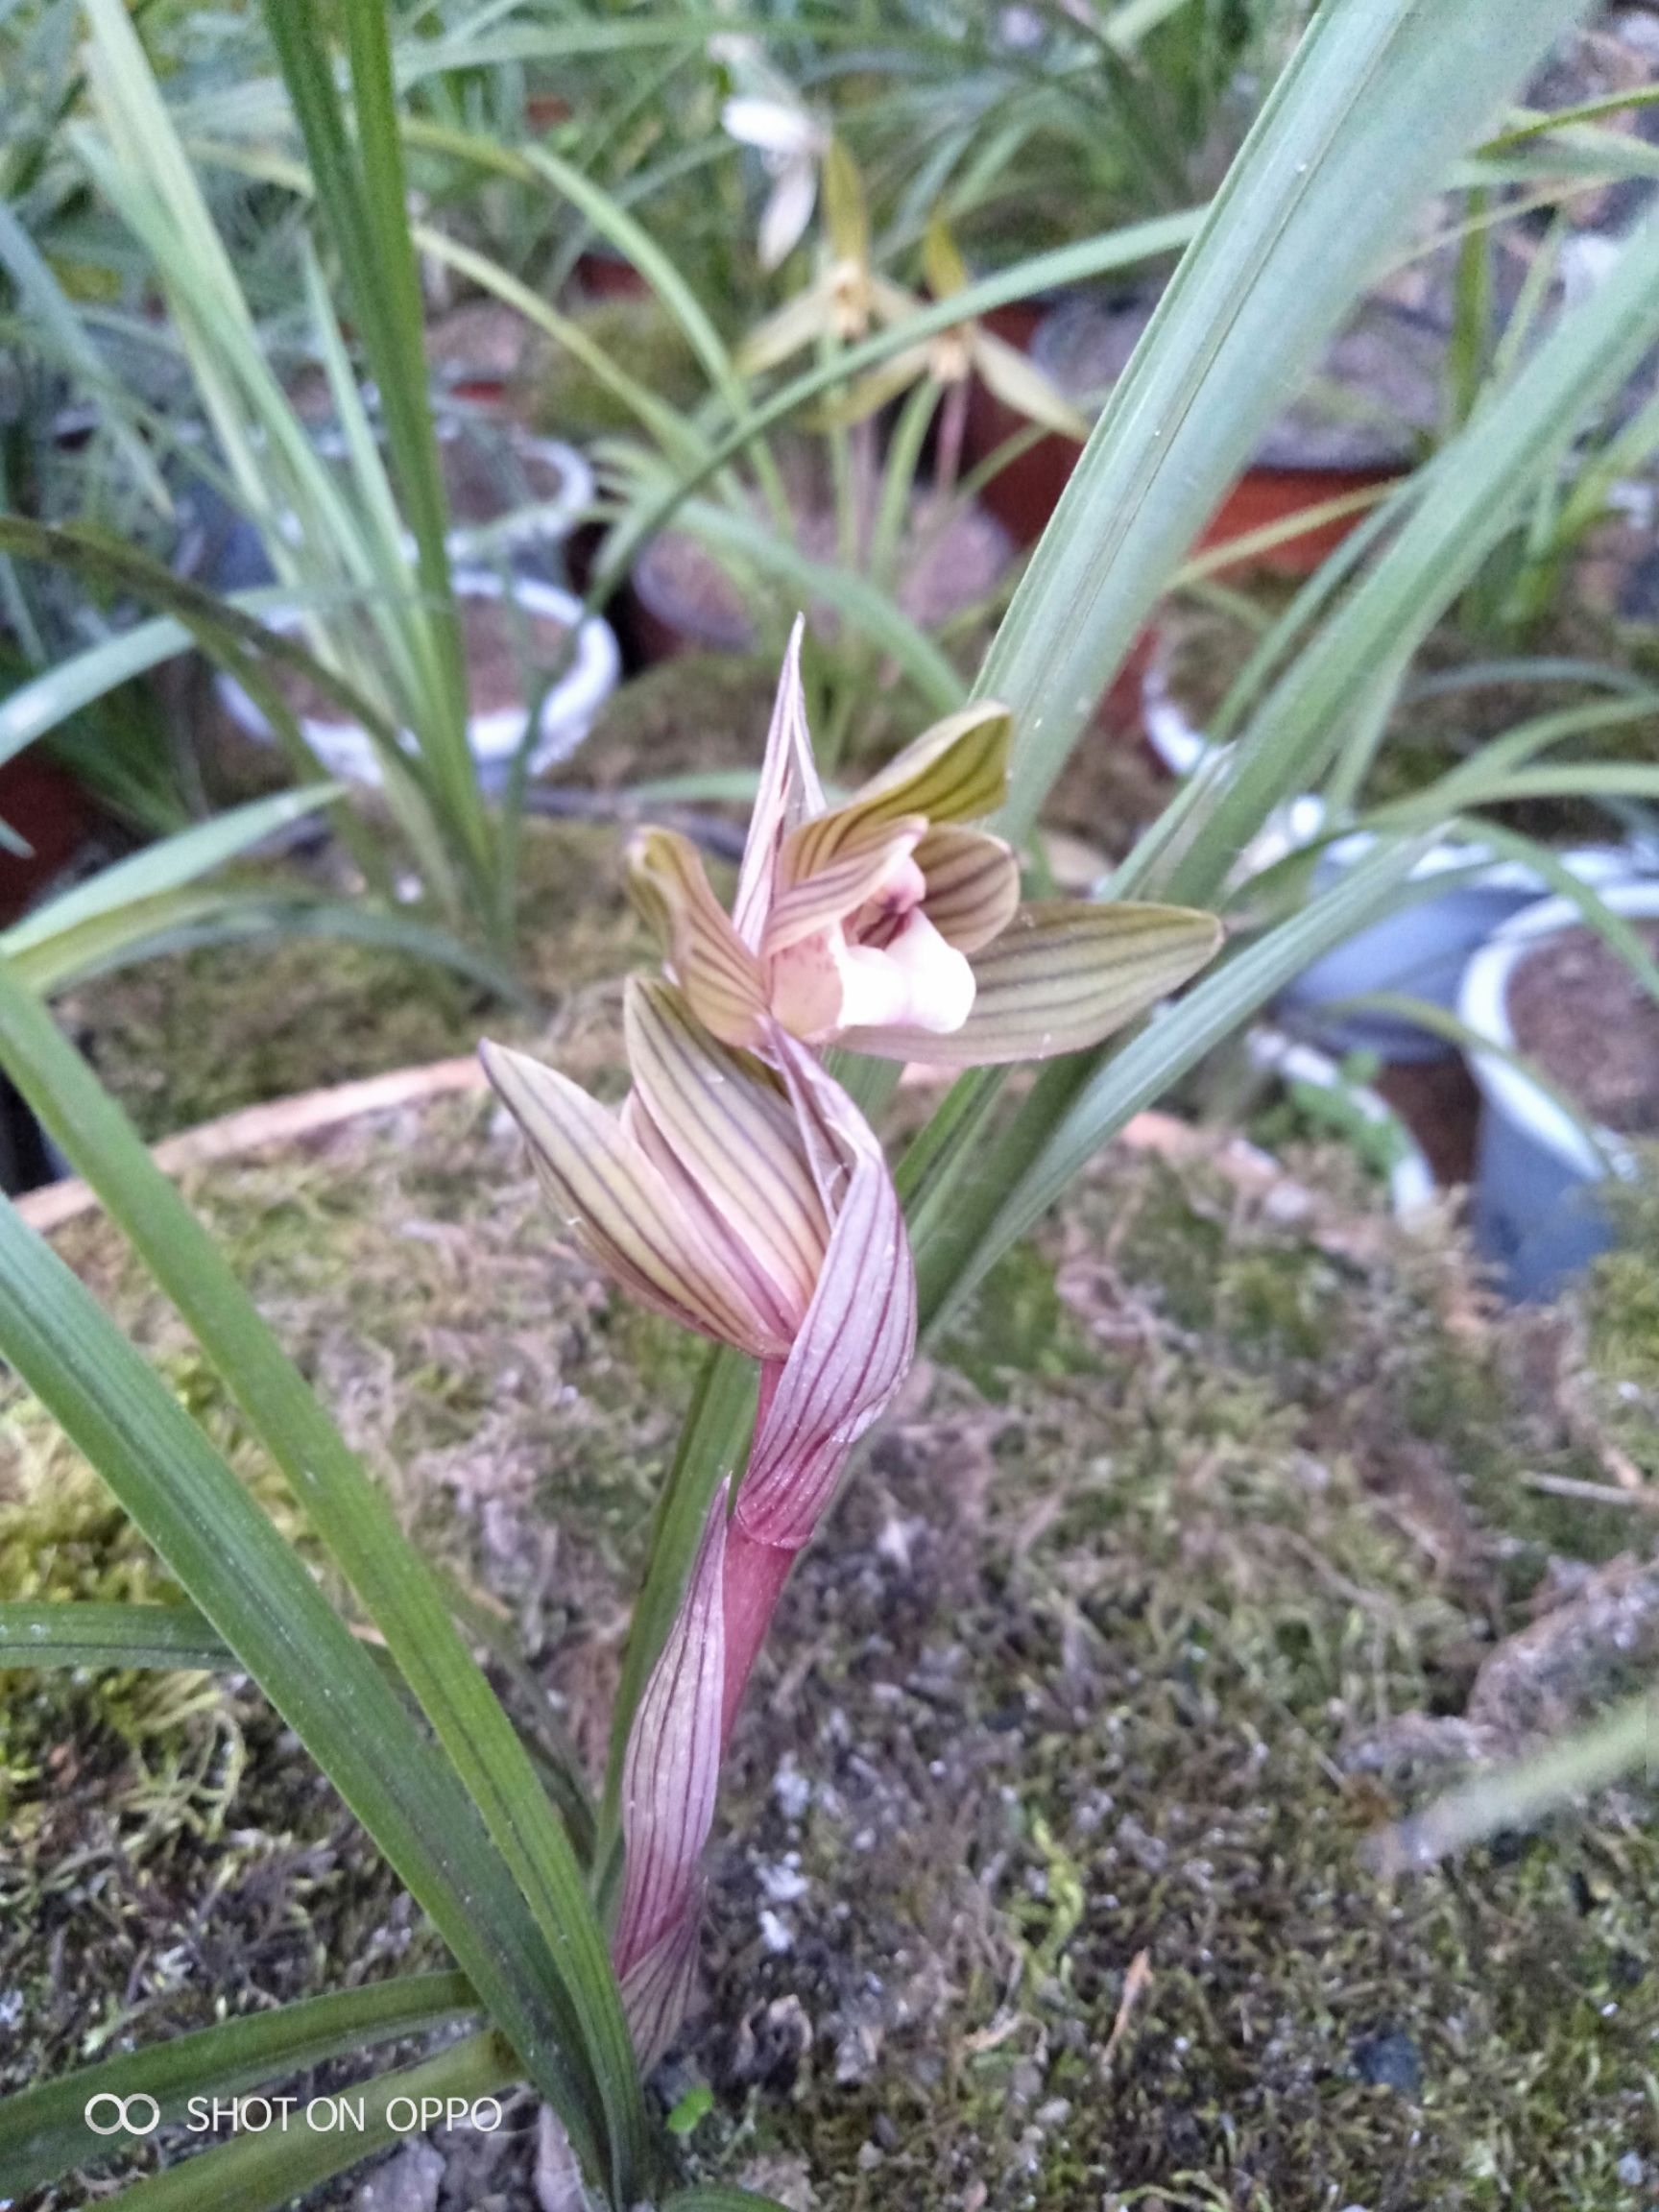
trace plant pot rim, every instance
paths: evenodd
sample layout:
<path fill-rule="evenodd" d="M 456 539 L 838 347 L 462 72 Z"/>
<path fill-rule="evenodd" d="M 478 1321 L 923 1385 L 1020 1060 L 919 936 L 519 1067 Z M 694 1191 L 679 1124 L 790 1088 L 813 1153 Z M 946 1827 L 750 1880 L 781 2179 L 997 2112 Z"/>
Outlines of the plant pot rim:
<path fill-rule="evenodd" d="M 1593 1139 L 1573 1116 L 1519 1068 L 1495 1053 L 1471 1045 L 1465 1054 L 1486 1108 L 1516 1124 L 1577 1176 L 1592 1180 L 1630 1171 L 1634 1158 L 1629 1138 L 1598 1125 Z M 1584 923 L 1577 904 L 1564 896 L 1540 900 L 1507 920 L 1468 964 L 1459 995 L 1457 1016 L 1473 1035 L 1511 1055 L 1519 1048 L 1507 1007 L 1510 982 L 1521 961 L 1543 941 Z M 1599 886 L 1599 896 L 1616 914 L 1659 918 L 1659 878 L 1633 876 Z"/>
<path fill-rule="evenodd" d="M 582 602 L 567 590 L 540 579 L 484 569 L 457 569 L 452 580 L 458 597 L 501 597 L 505 586 L 527 613 L 555 620 L 575 631 L 574 659 L 563 678 L 548 689 L 540 709 L 538 738 L 528 762 L 533 775 L 558 763 L 575 750 L 620 676 L 620 655 L 613 633 L 601 617 L 584 613 Z M 301 733 L 325 768 L 351 781 L 377 786 L 382 781 L 374 745 L 358 724 L 300 717 Z M 468 729 L 471 753 L 482 770 L 506 770 L 523 738 L 528 709 L 511 706 L 481 715 L 469 714 Z M 260 742 L 273 742 L 272 729 L 258 706 L 235 678 L 218 669 L 214 688 L 239 728 Z M 296 628 L 302 617 L 295 612 L 270 617 L 272 628 Z"/>
<path fill-rule="evenodd" d="M 1259 1024 L 1247 1033 L 1246 1047 L 1252 1066 L 1285 1078 L 1346 1096 L 1368 1123 L 1392 1125 L 1400 1132 L 1401 1155 L 1387 1170 L 1387 1188 L 1390 1210 L 1395 1218 L 1405 1223 L 1423 1215 L 1435 1203 L 1436 1184 L 1428 1157 L 1401 1115 L 1373 1087 L 1351 1080 L 1330 1055 L 1271 1026 Z"/>
<path fill-rule="evenodd" d="M 1231 753 L 1232 743 L 1216 744 L 1195 728 L 1168 684 L 1167 654 L 1161 643 L 1149 661 L 1142 682 L 1142 725 L 1147 742 L 1161 763 L 1178 780 L 1188 777 Z M 1409 880 L 1416 881 L 1490 859 L 1478 879 L 1482 888 L 1534 892 L 1541 900 L 1550 894 L 1546 878 L 1523 860 L 1490 858 L 1490 849 L 1476 838 L 1438 841 L 1411 869 Z M 1627 880 L 1637 874 L 1630 848 L 1623 845 L 1591 845 L 1558 849 L 1556 858 L 1581 879 L 1595 886 Z M 1284 803 L 1277 815 L 1288 851 L 1313 842 L 1324 832 L 1328 809 L 1317 794 L 1302 794 Z M 1352 866 L 1376 848 L 1377 832 L 1356 829 L 1331 838 L 1320 863 Z"/>
<path fill-rule="evenodd" d="M 439 442 L 449 442 L 470 427 L 481 423 L 505 434 L 519 454 L 542 461 L 560 471 L 563 486 L 551 499 L 533 503 L 513 515 L 487 522 L 456 525 L 446 533 L 445 543 L 453 562 L 476 560 L 484 548 L 520 546 L 526 542 L 563 542 L 596 498 L 596 481 L 589 461 L 576 447 L 561 440 L 536 435 L 451 405 L 435 410 L 434 426 Z M 348 440 L 336 424 L 326 423 L 312 434 L 315 450 L 325 460 L 340 461 L 349 457 Z M 415 541 L 406 531 L 401 537 L 406 549 Z"/>

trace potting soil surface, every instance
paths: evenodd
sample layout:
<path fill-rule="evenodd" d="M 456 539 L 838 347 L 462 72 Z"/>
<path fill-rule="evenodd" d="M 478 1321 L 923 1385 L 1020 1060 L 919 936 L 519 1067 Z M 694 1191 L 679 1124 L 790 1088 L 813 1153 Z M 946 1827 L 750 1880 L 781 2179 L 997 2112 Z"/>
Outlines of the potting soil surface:
<path fill-rule="evenodd" d="M 1647 994 L 1623 958 L 1587 926 L 1574 926 L 1549 939 L 1518 964 L 1509 986 L 1509 1012 L 1520 1050 L 1604 1126 L 1625 1135 L 1649 1135 L 1659 1130 L 1659 1003 Z M 1650 954 L 1659 954 L 1659 921 L 1637 926 L 1637 932 Z"/>

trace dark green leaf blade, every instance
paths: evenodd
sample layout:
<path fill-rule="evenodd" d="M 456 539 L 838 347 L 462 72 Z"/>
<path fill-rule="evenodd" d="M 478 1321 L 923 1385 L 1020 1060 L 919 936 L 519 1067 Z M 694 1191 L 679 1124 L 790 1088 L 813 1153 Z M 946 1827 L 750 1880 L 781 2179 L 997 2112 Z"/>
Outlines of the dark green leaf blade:
<path fill-rule="evenodd" d="M 113 2200 L 138 2212 L 271 2212 L 413 2132 L 409 2124 L 389 2109 L 401 2100 L 418 2109 L 423 2099 L 472 2101 L 488 2098 L 518 2078 L 512 2052 L 496 2034 L 481 2033 L 460 2041 L 420 2065 L 380 2077 L 350 2094 L 366 2099 L 365 2127 L 312 2126 L 302 2109 L 290 2115 L 287 2129 L 243 2134 L 124 2190 Z"/>
<path fill-rule="evenodd" d="M 157 1378 L 74 1275 L 6 1202 L 0 1205 L 0 1351 L 95 1467 L 178 1579 L 281 1713 L 436 1924 L 463 1969 L 589 2158 L 598 2158 L 596 2098 L 569 2005 L 518 1892 L 454 1774 L 417 1729 L 395 1692 L 330 1605 L 302 1562 Z"/>
<path fill-rule="evenodd" d="M 556 1978 L 563 2022 L 584 2076 L 590 2070 L 606 2112 L 614 2182 L 622 2201 L 631 2201 L 649 2154 L 642 2094 L 607 1946 L 575 1850 L 500 1702 L 459 1635 L 438 1580 L 405 1537 L 393 1510 L 256 1310 L 219 1249 L 46 1011 L 0 962 L 0 1062 L 145 1261 L 218 1368 L 360 1596 L 433 1725 L 529 1906 L 543 1940 L 531 1946 Z"/>

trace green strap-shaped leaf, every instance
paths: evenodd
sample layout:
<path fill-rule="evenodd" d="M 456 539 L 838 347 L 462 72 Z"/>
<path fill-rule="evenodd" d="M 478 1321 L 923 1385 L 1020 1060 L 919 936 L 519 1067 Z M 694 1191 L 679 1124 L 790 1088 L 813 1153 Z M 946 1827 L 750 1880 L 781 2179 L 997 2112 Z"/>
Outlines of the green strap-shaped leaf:
<path fill-rule="evenodd" d="M 1384 912 L 1430 842 L 1417 838 L 1385 843 L 1286 921 L 1217 966 L 1159 1021 L 1142 1030 L 1101 1066 L 1091 1055 L 1054 1063 L 1040 1076 L 1020 1114 L 990 1145 L 974 1148 L 974 1180 L 957 1186 L 948 1204 L 933 1195 L 916 1255 L 924 1328 L 934 1332 L 997 1257 L 1034 1226 L 1089 1161 L 1138 1112 L 1151 1105 L 1208 1052 L 1218 1046 L 1306 967 Z"/>
<path fill-rule="evenodd" d="M 380 1630 L 525 1897 L 542 1939 L 522 1932 L 521 1974 L 550 1973 L 580 2080 L 592 2083 L 604 2109 L 611 2178 L 621 2201 L 631 2201 L 648 2155 L 642 2097 L 615 1981 L 580 1863 L 510 1719 L 460 1637 L 435 1577 L 406 1539 L 391 1507 L 258 1313 L 222 1254 L 45 1009 L 0 962 L 0 1062 L 145 1261 L 229 1386 Z M 226 1626 L 188 1576 L 178 1578 L 222 1631 Z M 277 1703 L 275 1685 L 250 1667 Z"/>
<path fill-rule="evenodd" d="M 1351 303 L 1418 207 L 1579 7 L 1572 0 L 1463 0 L 1450 9 L 1409 0 L 1336 0 L 1317 11 L 1221 187 L 1100 419 L 1017 591 L 974 688 L 1010 706 L 1019 731 L 1009 803 L 997 827 L 1019 843 L 1167 580 Z"/>
<path fill-rule="evenodd" d="M 237 1657 L 196 1606 L 180 1603 L 59 1600 L 0 1602 L 0 1672 L 11 1667 L 32 1670 L 73 1668 L 149 1669 L 217 1671 L 239 1667 Z"/>
<path fill-rule="evenodd" d="M 422 2064 L 384 2076 L 340 2096 L 365 2100 L 364 2126 L 341 2125 L 338 2104 L 312 2118 L 302 2104 L 287 2115 L 284 2128 L 244 2133 L 121 2191 L 111 2201 L 140 2212 L 274 2212 L 325 2180 L 416 2132 L 422 2100 L 469 2107 L 517 2080 L 513 2054 L 498 2036 L 483 2032 L 457 2043 Z M 470 2124 L 458 2115 L 457 2128 Z"/>
<path fill-rule="evenodd" d="M 676 2192 L 662 2201 L 661 2212 L 784 2212 L 784 2208 L 777 2200 L 763 2195 L 735 2187 L 713 2184 L 698 2186 Z"/>
<path fill-rule="evenodd" d="M 418 733 L 453 830 L 480 866 L 488 866 L 492 841 L 467 735 L 467 697 L 460 631 L 446 548 L 447 510 L 427 387 L 419 277 L 407 216 L 407 200 L 384 0 L 348 0 L 344 12 L 354 102 L 355 137 L 349 136 L 334 76 L 329 15 L 313 0 L 267 0 L 264 14 L 315 175 L 317 204 L 331 236 L 380 400 L 393 469 L 417 544 L 419 578 L 435 645 L 433 711 L 421 717 Z"/>
<path fill-rule="evenodd" d="M 580 2028 L 525 1906 L 460 1785 L 289 1545 L 156 1376 L 79 1281 L 7 1202 L 0 1205 L 0 1352 L 94 1466 L 174 1575 L 286 1719 L 435 1923 L 463 1969 L 589 2159 L 599 2159 L 598 2103 L 585 2063 Z"/>
<path fill-rule="evenodd" d="M 1492 549 L 1513 526 L 1526 497 L 1552 473 L 1587 413 L 1623 384 L 1659 335 L 1659 222 L 1651 221 L 1626 244 L 1596 291 L 1543 340 L 1509 387 L 1491 400 L 1424 473 L 1417 497 L 1394 540 L 1340 608 L 1331 613 L 1251 717 L 1221 796 L 1174 878 L 1178 895 L 1204 897 L 1286 792 L 1311 789 L 1339 740 L 1346 709 L 1362 685 L 1428 634 Z"/>
<path fill-rule="evenodd" d="M 138 2139 L 132 2135 L 96 2136 L 86 2128 L 86 2104 L 94 2096 L 154 2098 L 165 2123 L 182 2117 L 193 2096 L 230 2098 L 262 2083 L 276 2081 L 334 2058 L 435 2028 L 478 2010 L 478 2001 L 463 1974 L 446 1972 L 400 1977 L 230 2020 L 81 2069 L 0 2102 L 0 2190 L 15 2196 L 90 2160 L 129 2147 Z M 107 1610 L 192 1611 L 185 1608 L 149 1607 Z"/>

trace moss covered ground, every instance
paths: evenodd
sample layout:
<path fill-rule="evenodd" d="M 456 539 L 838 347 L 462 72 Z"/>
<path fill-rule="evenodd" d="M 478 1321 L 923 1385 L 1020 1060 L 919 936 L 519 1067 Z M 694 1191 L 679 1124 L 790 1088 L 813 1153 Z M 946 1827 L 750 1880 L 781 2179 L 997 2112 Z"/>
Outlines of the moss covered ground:
<path fill-rule="evenodd" d="M 1656 1277 L 1638 1244 L 1604 1265 L 1580 1310 L 1495 1319 L 1453 1238 L 1406 1238 L 1370 1214 L 1345 1166 L 1257 1189 L 1205 1157 L 1179 1166 L 1127 1149 L 1110 1158 L 1041 1241 L 1006 1262 L 907 1389 L 797 1580 L 736 1743 L 714 1847 L 702 2003 L 657 2087 L 687 2115 L 685 2165 L 839 2212 L 982 2208 L 1564 2206 L 1644 2212 L 1659 2194 L 1659 1840 L 1636 1786 L 1424 1875 L 1382 1872 L 1376 1836 L 1481 1754 L 1574 1725 L 1659 1656 L 1652 1520 L 1619 1498 L 1619 1459 L 1653 1478 Z M 650 1508 L 695 1367 L 690 1344 L 621 1304 L 556 1245 L 514 1134 L 483 1098 L 411 1107 L 282 1156 L 207 1170 L 191 1193 L 424 1543 L 502 1611 L 577 1743 L 596 1752 Z M 11 1676 L 0 1708 L 0 2084 L 270 2002 L 433 1959 L 434 1941 L 254 1692 L 195 1676 Z M 38 1411 L 12 1398 L 0 1468 L 0 1595 L 161 1595 L 165 1578 Z M 58 1239 L 278 1512 L 281 1494 L 189 1343 L 94 1216 Z M 535 2207 L 533 2111 L 518 2107 L 485 2167 L 451 2160 L 436 2188 L 438 2212 Z M 560 1034 L 590 1068 L 613 1047 L 614 991 L 574 993 Z M 1551 1623 L 1556 1663 L 1529 1671 L 1527 1654 Z"/>

